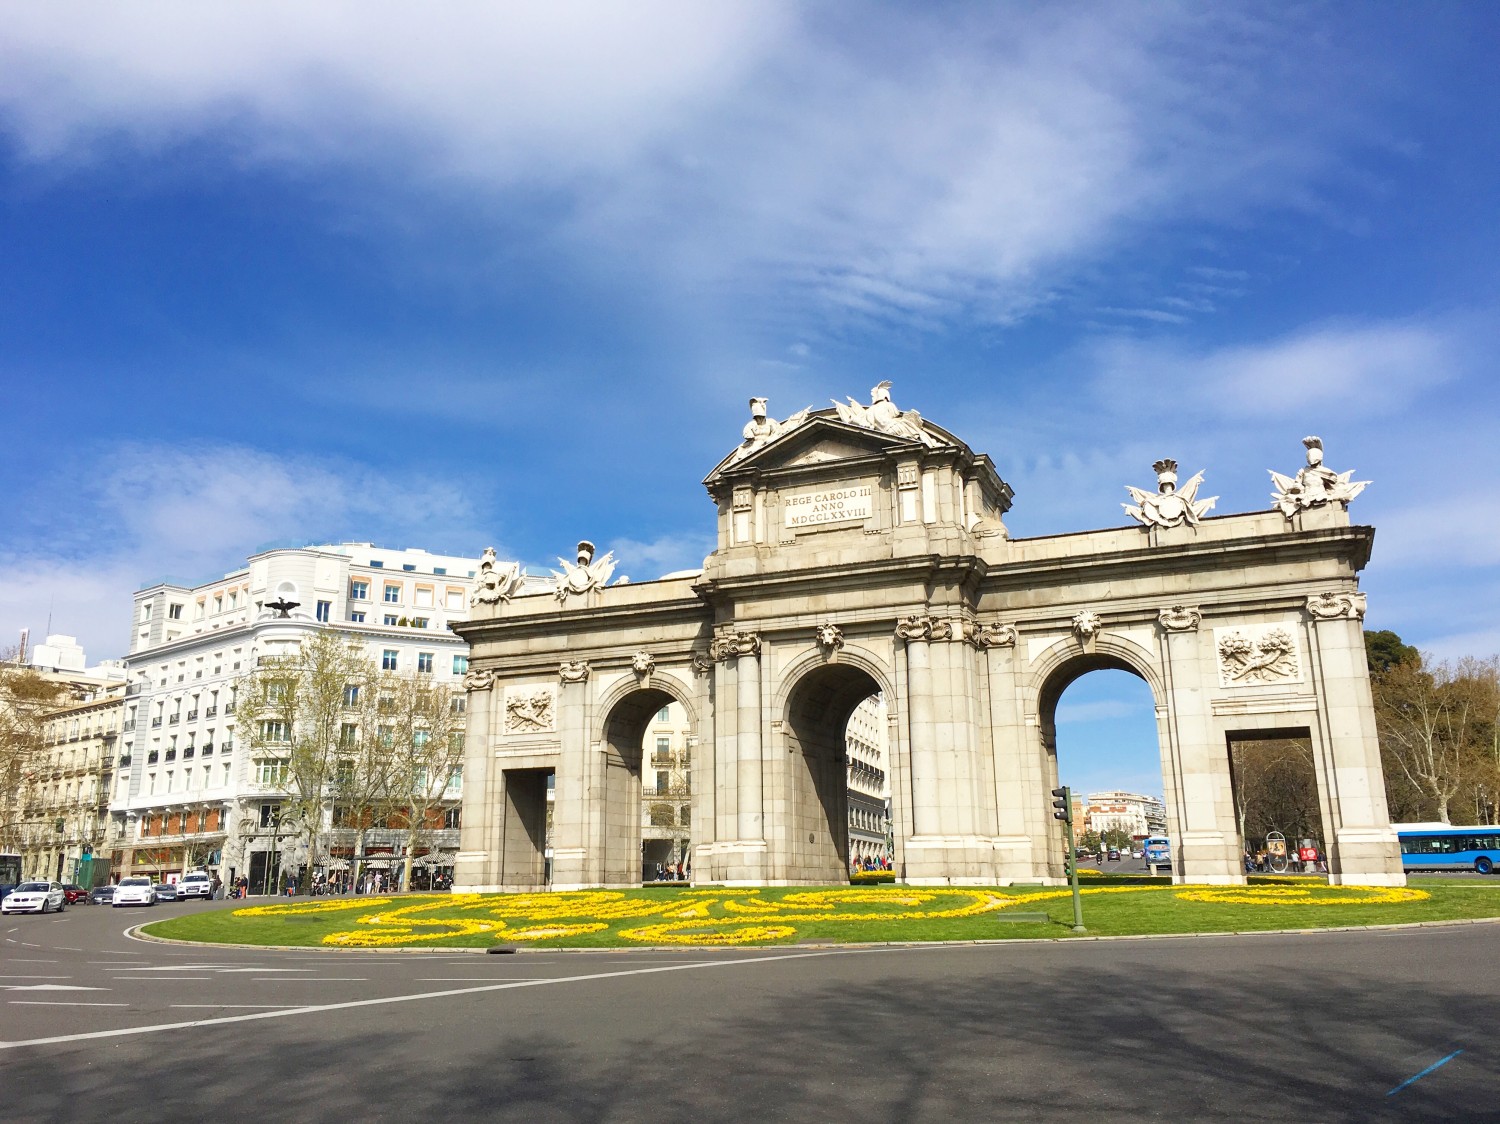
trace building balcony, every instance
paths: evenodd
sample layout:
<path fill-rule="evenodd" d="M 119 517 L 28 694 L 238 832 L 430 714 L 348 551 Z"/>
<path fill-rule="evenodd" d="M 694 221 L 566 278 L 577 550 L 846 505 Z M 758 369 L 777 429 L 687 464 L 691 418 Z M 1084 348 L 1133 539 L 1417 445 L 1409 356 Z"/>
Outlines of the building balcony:
<path fill-rule="evenodd" d="M 151 728 L 155 729 L 162 727 L 162 720 L 159 716 L 151 719 Z"/>
<path fill-rule="evenodd" d="M 186 718 L 187 722 L 192 722 L 198 720 L 199 712 L 196 710 L 192 710 L 187 713 Z"/>
<path fill-rule="evenodd" d="M 168 717 L 168 724 L 173 725 L 178 724 L 180 720 L 180 714 L 175 714 Z"/>
<path fill-rule="evenodd" d="M 204 713 L 206 718 L 213 718 L 217 716 L 218 710 L 217 705 L 213 706 L 207 707 Z"/>

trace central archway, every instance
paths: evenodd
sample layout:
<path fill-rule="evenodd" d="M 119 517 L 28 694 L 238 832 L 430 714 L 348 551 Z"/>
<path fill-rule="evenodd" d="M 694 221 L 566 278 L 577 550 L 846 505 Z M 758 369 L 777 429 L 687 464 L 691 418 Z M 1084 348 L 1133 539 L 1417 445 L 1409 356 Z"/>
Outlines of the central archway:
<path fill-rule="evenodd" d="M 602 751 L 603 755 L 602 800 L 597 803 L 602 817 L 600 837 L 603 851 L 602 871 L 604 883 L 639 885 L 642 880 L 642 816 L 644 745 L 648 728 L 661 710 L 673 704 L 686 705 L 685 700 L 654 685 L 631 690 L 611 705 L 602 726 Z M 693 712 L 688 708 L 688 722 L 693 726 Z"/>
<path fill-rule="evenodd" d="M 842 882 L 849 880 L 850 864 L 846 733 L 851 716 L 861 703 L 882 691 L 882 686 L 871 673 L 852 663 L 840 662 L 816 666 L 797 679 L 786 698 L 784 728 L 786 751 L 782 786 L 770 799 L 783 805 L 770 821 L 781 838 L 772 853 L 783 857 L 771 870 L 773 880 L 799 882 L 819 881 Z"/>

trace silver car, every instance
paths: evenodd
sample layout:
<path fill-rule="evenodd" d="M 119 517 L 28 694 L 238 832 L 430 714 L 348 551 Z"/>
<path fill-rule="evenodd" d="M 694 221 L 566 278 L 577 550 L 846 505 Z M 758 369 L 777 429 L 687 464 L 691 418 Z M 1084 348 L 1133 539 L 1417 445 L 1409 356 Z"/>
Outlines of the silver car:
<path fill-rule="evenodd" d="M 111 904 L 115 907 L 126 905 L 139 905 L 154 906 L 157 900 L 154 885 L 149 877 L 129 877 L 121 880 L 117 887 Z"/>
<path fill-rule="evenodd" d="M 23 912 L 44 913 L 55 911 L 62 912 L 66 907 L 66 895 L 60 883 L 43 881 L 30 881 L 19 884 L 0 903 L 0 913 L 6 914 Z"/>

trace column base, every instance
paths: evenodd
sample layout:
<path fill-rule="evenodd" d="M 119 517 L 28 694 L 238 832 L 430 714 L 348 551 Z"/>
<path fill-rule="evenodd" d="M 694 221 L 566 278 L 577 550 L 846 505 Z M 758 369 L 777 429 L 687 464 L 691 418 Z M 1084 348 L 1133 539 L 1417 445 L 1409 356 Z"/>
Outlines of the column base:
<path fill-rule="evenodd" d="M 1237 839 L 1220 832 L 1185 832 L 1176 842 L 1176 852 L 1173 857 L 1173 884 L 1242 885 L 1247 883 L 1242 850 Z"/>
<path fill-rule="evenodd" d="M 1341 829 L 1335 833 L 1336 847 L 1332 850 L 1329 877 L 1330 885 L 1389 887 L 1406 886 L 1407 880 L 1402 863 L 1399 840 L 1392 828 L 1361 827 Z"/>
<path fill-rule="evenodd" d="M 946 837 L 918 837 L 906 839 L 904 849 L 904 868 L 898 881 L 912 885 L 995 885 L 998 880 L 995 858 L 995 840 L 976 836 Z"/>
<path fill-rule="evenodd" d="M 701 860 L 708 864 L 708 878 L 699 877 L 699 867 L 694 867 L 695 881 L 707 881 L 728 886 L 767 885 L 768 844 L 763 840 L 726 840 L 700 847 Z"/>

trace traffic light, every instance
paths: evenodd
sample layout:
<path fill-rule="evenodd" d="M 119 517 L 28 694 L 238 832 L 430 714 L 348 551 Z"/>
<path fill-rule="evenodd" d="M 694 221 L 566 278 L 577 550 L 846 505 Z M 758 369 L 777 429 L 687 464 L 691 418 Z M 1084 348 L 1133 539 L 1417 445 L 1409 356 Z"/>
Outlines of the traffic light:
<path fill-rule="evenodd" d="M 1052 802 L 1054 818 L 1069 824 L 1072 824 L 1071 799 L 1071 793 L 1069 788 L 1065 786 L 1051 790 L 1051 794 L 1054 798 Z"/>

